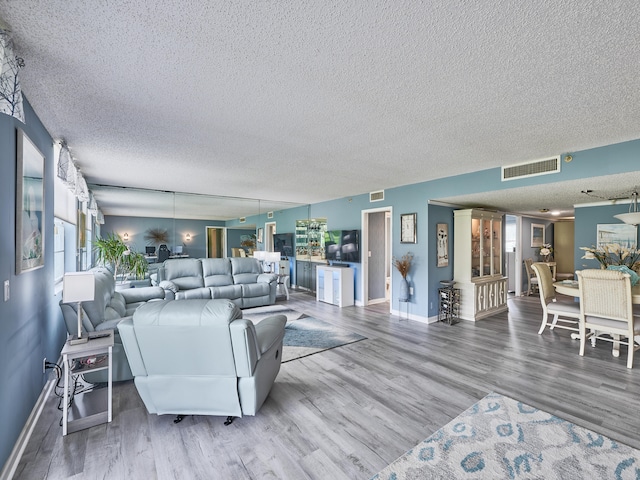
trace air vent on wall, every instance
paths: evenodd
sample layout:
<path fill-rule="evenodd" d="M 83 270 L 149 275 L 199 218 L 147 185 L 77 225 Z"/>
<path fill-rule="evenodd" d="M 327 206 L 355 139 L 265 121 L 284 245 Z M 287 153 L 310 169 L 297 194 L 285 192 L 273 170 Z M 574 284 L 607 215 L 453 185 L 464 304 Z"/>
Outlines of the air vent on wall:
<path fill-rule="evenodd" d="M 502 176 L 501 180 L 505 181 L 523 178 L 560 172 L 561 164 L 561 156 L 556 156 L 551 158 L 529 162 L 522 163 L 505 167 L 502 167 Z"/>
<path fill-rule="evenodd" d="M 384 200 L 384 190 L 381 191 L 371 192 L 370 193 L 370 202 L 373 202 L 380 201 Z"/>
<path fill-rule="evenodd" d="M 269 211 L 271 212 L 267 212 L 267 219 L 272 219 L 274 215 L 273 211 Z"/>
<path fill-rule="evenodd" d="M 239 219 L 239 223 L 245 223 L 246 221 L 246 217 L 240 217 Z"/>

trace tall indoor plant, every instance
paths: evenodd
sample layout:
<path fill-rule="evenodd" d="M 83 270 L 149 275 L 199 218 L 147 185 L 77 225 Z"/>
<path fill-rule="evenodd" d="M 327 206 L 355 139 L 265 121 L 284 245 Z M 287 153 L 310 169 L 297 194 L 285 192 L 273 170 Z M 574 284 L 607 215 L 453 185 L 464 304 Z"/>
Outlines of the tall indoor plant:
<path fill-rule="evenodd" d="M 114 281 L 120 275 L 123 281 L 132 276 L 137 279 L 144 278 L 148 268 L 148 264 L 143 254 L 131 251 L 117 233 L 111 233 L 104 238 L 97 238 L 94 243 L 94 249 L 97 254 L 97 258 L 98 262 L 113 269 Z"/>

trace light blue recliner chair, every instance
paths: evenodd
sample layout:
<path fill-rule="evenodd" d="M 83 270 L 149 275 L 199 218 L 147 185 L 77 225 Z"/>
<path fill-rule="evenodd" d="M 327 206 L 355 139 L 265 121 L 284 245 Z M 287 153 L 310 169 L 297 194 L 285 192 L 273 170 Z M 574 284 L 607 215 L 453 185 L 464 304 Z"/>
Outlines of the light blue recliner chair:
<path fill-rule="evenodd" d="M 134 378 L 136 387 L 149 413 L 178 415 L 177 421 L 187 414 L 226 416 L 228 424 L 235 417 L 256 414 L 268 395 L 280 368 L 286 318 L 283 314 L 269 317 L 254 325 L 250 320 L 242 319 L 242 311 L 232 301 L 225 299 L 194 299 L 192 300 L 151 302 L 138 308 L 132 318 L 119 323 L 118 327 Z"/>

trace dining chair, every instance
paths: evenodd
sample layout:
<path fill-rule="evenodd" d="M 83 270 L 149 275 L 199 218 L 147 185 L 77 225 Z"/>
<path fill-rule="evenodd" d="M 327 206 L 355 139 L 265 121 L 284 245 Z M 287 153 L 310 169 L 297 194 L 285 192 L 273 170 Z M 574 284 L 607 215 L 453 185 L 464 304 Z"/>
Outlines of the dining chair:
<path fill-rule="evenodd" d="M 630 276 L 625 273 L 613 270 L 593 269 L 577 271 L 580 294 L 580 355 L 584 356 L 584 349 L 587 337 L 593 336 L 598 340 L 613 342 L 615 351 L 619 344 L 628 345 L 627 368 L 632 368 L 634 352 L 640 348 L 634 341 L 634 336 L 640 334 L 640 317 L 634 316 L 633 311 Z M 586 334 L 586 328 L 593 330 L 590 334 Z M 602 337 L 603 334 L 611 335 L 612 338 Z M 622 341 L 619 337 L 625 337 L 627 341 Z"/>
<path fill-rule="evenodd" d="M 527 290 L 527 294 L 528 296 L 538 290 L 538 280 L 532 268 L 533 261 L 530 257 L 524 260 L 524 261 L 527 278 L 528 285 Z"/>
<path fill-rule="evenodd" d="M 555 289 L 553 285 L 553 279 L 550 267 L 545 263 L 538 262 L 530 265 L 536 276 L 539 289 L 539 294 L 543 312 L 542 324 L 537 334 L 542 334 L 546 326 L 550 326 L 550 330 L 558 328 L 579 332 L 580 307 L 578 303 L 573 303 L 557 302 Z M 572 334 L 573 340 L 580 337 L 576 334 Z M 549 323 L 549 315 L 553 315 L 553 320 Z"/>

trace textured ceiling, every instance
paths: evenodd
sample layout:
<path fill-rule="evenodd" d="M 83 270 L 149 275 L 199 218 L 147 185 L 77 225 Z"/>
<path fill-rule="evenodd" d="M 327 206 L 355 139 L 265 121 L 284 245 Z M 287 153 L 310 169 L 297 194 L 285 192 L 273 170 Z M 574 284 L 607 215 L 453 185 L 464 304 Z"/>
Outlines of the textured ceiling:
<path fill-rule="evenodd" d="M 21 73 L 22 89 L 53 137 L 66 139 L 89 183 L 303 203 L 311 203 L 635 139 L 640 136 L 640 49 L 638 43 L 640 4 L 637 0 L 540 2 L 431 0 L 427 2 L 363 1 L 204 2 L 171 0 L 89 2 L 85 0 L 0 1 L 0 17 L 11 27 L 17 51 L 27 62 Z"/>

